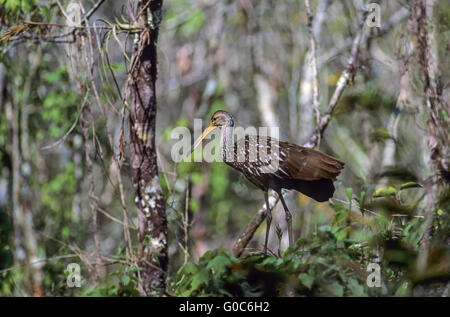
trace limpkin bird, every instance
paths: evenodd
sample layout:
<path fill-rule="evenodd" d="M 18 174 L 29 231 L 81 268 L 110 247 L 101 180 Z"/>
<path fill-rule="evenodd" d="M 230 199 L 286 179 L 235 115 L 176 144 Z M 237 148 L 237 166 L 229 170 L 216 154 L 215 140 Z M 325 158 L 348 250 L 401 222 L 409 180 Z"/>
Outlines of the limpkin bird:
<path fill-rule="evenodd" d="M 267 245 L 272 217 L 268 197 L 268 190 L 272 189 L 278 194 L 285 211 L 288 228 L 289 246 L 293 245 L 292 226 L 292 216 L 281 194 L 281 189 L 296 190 L 319 202 L 324 202 L 333 196 L 335 189 L 333 183 L 344 167 L 344 162 L 314 149 L 306 148 L 292 143 L 280 141 L 269 136 L 257 135 L 247 135 L 235 142 L 233 133 L 234 125 L 233 117 L 228 112 L 220 110 L 213 114 L 210 124 L 203 132 L 194 144 L 194 149 L 201 144 L 203 139 L 216 128 L 221 128 L 220 147 L 223 161 L 245 175 L 247 179 L 263 191 L 266 205 L 266 219 L 267 223 L 264 247 L 264 253 L 267 253 Z"/>

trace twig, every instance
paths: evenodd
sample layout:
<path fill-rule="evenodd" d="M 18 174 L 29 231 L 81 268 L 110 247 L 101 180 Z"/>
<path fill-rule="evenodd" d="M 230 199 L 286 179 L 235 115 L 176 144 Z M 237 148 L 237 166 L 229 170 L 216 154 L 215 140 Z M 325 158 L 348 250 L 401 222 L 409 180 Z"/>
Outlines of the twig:
<path fill-rule="evenodd" d="M 81 120 L 81 124 L 83 132 L 85 144 L 85 156 L 86 162 L 89 181 L 89 203 L 91 210 L 93 214 L 93 222 L 94 242 L 96 247 L 97 255 L 96 259 L 95 274 L 94 279 L 97 280 L 100 276 L 102 266 L 100 241 L 98 229 L 98 224 L 97 220 L 99 207 L 98 209 L 97 198 L 95 194 L 93 171 L 93 164 L 90 155 L 89 134 L 88 121 L 82 113 Z"/>
<path fill-rule="evenodd" d="M 52 144 L 42 147 L 41 146 L 41 150 L 48 150 L 50 149 L 58 146 L 65 141 L 72 131 L 74 130 L 78 123 L 82 112 L 87 102 L 89 93 L 89 87 L 88 90 L 85 95 L 80 111 L 75 121 L 66 133 L 58 140 Z"/>
<path fill-rule="evenodd" d="M 130 225 L 118 219 L 111 215 L 107 212 L 99 207 L 98 206 L 98 211 L 99 211 L 108 218 L 115 222 L 116 222 L 122 225 L 123 226 L 133 230 L 138 230 L 138 228 L 134 226 L 130 226 Z"/>
<path fill-rule="evenodd" d="M 73 28 L 69 31 L 56 35 L 42 36 L 34 34 L 22 34 L 17 36 L 10 39 L 15 41 L 23 39 L 33 39 L 57 43 L 73 43 L 75 40 L 60 39 L 63 38 L 67 38 L 67 37 L 75 34 L 76 30 L 80 28 L 85 28 L 82 26 L 77 26 L 59 25 L 55 24 L 54 26 L 59 26 L 69 27 Z M 86 28 L 90 27 L 86 21 L 92 16 L 105 0 L 99 0 L 91 9 L 90 11 L 81 18 L 81 25 L 85 24 L 89 26 Z M 39 22 L 34 22 L 28 21 L 28 24 L 36 24 Z M 110 27 L 98 27 L 105 29 Z"/>
<path fill-rule="evenodd" d="M 86 15 L 82 17 L 82 22 L 83 20 L 85 21 L 89 19 L 95 12 L 103 3 L 106 0 L 99 0 L 89 11 L 89 12 L 85 14 Z"/>
<path fill-rule="evenodd" d="M 72 20 L 70 18 L 65 11 L 61 4 L 59 0 L 56 0 L 56 2 L 58 6 L 62 13 L 68 21 Z"/>
<path fill-rule="evenodd" d="M 386 22 L 382 24 L 380 28 L 375 32 L 370 35 L 370 38 L 380 37 L 390 31 L 393 26 L 397 24 L 403 20 L 407 17 L 409 13 L 407 9 L 402 8 L 390 16 L 390 18 Z M 352 45 L 353 43 L 352 39 L 347 39 L 334 49 L 326 53 L 318 59 L 318 67 L 319 69 L 328 61 L 332 58 L 337 55 L 348 47 Z"/>
<path fill-rule="evenodd" d="M 188 260 L 189 255 L 188 251 L 189 243 L 189 234 L 188 230 L 189 224 L 189 197 L 190 193 L 189 189 L 189 185 L 188 184 L 186 192 L 185 207 L 185 211 L 183 221 L 184 241 L 185 245 L 183 249 L 185 255 L 184 260 L 184 264 L 186 264 Z"/>
<path fill-rule="evenodd" d="M 49 258 L 45 258 L 39 259 L 30 263 L 30 265 L 33 265 L 38 264 L 44 262 L 58 260 L 68 258 L 80 257 L 76 254 L 71 254 L 67 255 L 56 256 Z M 25 265 L 18 264 L 4 269 L 0 270 L 0 274 L 25 266 Z"/>
<path fill-rule="evenodd" d="M 54 23 L 37 22 L 33 21 L 24 21 L 24 24 L 34 26 L 45 26 L 60 27 L 64 27 L 78 29 L 105 29 L 110 30 L 113 28 L 110 26 L 105 26 L 85 25 L 73 25 Z"/>

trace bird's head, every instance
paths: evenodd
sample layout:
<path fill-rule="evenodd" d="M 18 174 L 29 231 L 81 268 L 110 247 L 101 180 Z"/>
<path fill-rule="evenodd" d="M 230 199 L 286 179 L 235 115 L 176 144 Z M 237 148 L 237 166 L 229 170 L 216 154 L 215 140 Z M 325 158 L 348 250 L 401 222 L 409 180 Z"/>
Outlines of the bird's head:
<path fill-rule="evenodd" d="M 205 129 L 201 135 L 196 141 L 194 145 L 193 151 L 196 147 L 201 144 L 202 140 L 216 128 L 229 127 L 233 127 L 234 123 L 233 118 L 230 113 L 227 112 L 222 110 L 218 110 L 213 114 L 211 118 L 210 125 Z"/>
<path fill-rule="evenodd" d="M 224 127 L 222 126 L 229 127 L 233 127 L 234 123 L 233 118 L 230 113 L 227 112 L 222 110 L 218 110 L 212 115 L 210 123 L 210 126 L 219 127 Z"/>

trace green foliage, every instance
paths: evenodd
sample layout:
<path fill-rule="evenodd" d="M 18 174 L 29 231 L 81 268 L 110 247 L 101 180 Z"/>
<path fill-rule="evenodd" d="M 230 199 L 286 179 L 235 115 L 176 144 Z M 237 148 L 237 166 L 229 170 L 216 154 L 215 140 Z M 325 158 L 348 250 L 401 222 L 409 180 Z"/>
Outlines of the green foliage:
<path fill-rule="evenodd" d="M 221 249 L 209 251 L 202 256 L 197 263 L 187 262 L 177 273 L 170 287 L 176 295 L 185 296 L 356 296 L 384 296 L 388 295 L 403 296 L 410 295 L 415 282 L 418 278 L 414 266 L 418 252 L 418 241 L 423 231 L 422 222 L 419 218 L 411 219 L 403 226 L 395 222 L 394 218 L 380 209 L 377 215 L 370 224 L 370 230 L 354 221 L 348 222 L 349 204 L 331 204 L 336 213 L 329 225 L 321 225 L 310 237 L 298 239 L 292 248 L 288 248 L 280 257 L 269 256 L 259 253 L 237 259 L 230 253 Z M 369 287 L 367 281 L 370 271 L 366 270 L 370 263 L 378 263 L 381 268 L 381 287 Z M 439 212 L 436 226 L 448 226 L 448 217 L 444 219 L 444 212 Z M 399 191 L 411 188 L 420 191 L 420 186 L 414 182 L 398 186 Z M 346 189 L 349 200 L 353 198 L 353 190 Z M 381 263 L 377 259 L 381 251 L 383 255 Z M 441 271 L 435 274 L 445 274 Z M 397 233 L 400 228 L 402 233 Z"/>
<path fill-rule="evenodd" d="M 205 21 L 205 17 L 202 11 L 198 9 L 194 10 L 193 9 L 189 16 L 183 24 L 181 25 L 180 30 L 181 34 L 185 36 L 189 36 L 194 34 L 198 32 L 201 28 L 203 25 Z"/>
<path fill-rule="evenodd" d="M 5 6 L 5 9 L 12 12 L 12 13 L 23 12 L 29 12 L 38 2 L 38 0 L 2 0 L 1 2 L 0 0 L 0 4 Z"/>
<path fill-rule="evenodd" d="M 124 266 L 120 265 L 118 269 L 114 270 L 110 273 L 103 277 L 99 282 L 99 286 L 94 288 L 87 289 L 82 292 L 81 296 L 100 297 L 116 297 L 139 296 L 139 292 L 137 290 L 137 286 L 139 282 L 138 278 L 136 273 L 142 270 L 142 268 L 133 266 L 129 267 Z"/>
<path fill-rule="evenodd" d="M 112 258 L 117 260 L 118 264 L 113 265 L 109 270 L 109 272 L 98 280 L 95 287 L 93 287 L 88 283 L 81 283 L 83 288 L 76 290 L 76 295 L 94 297 L 118 297 L 139 296 L 140 294 L 137 290 L 139 281 L 137 273 L 143 268 L 132 265 L 126 264 L 122 261 L 126 261 L 125 249 L 123 246 L 119 246 Z"/>
<path fill-rule="evenodd" d="M 352 241 L 350 247 L 338 242 L 330 227 L 318 231 L 311 239 L 300 239 L 279 258 L 256 254 L 239 260 L 229 253 L 220 249 L 208 252 L 199 260 L 198 264 L 189 262 L 179 270 L 172 286 L 177 295 L 186 296 L 279 296 L 291 294 L 299 295 L 340 296 L 346 295 L 363 296 L 371 293 L 365 283 L 365 278 L 360 274 L 362 270 L 360 260 L 364 253 L 363 248 L 355 246 Z"/>
<path fill-rule="evenodd" d="M 201 30 L 205 23 L 206 18 L 204 13 L 201 9 L 194 7 L 193 3 L 185 0 L 172 0 L 172 5 L 168 6 L 167 11 L 165 14 L 164 20 L 171 24 L 173 20 L 177 21 L 177 30 L 181 36 L 188 37 L 198 33 Z M 184 16 L 179 24 L 177 20 L 179 19 L 180 15 Z"/>
<path fill-rule="evenodd" d="M 208 295 L 231 296 L 233 291 L 230 287 L 234 286 L 239 280 L 239 276 L 233 273 L 231 267 L 233 263 L 237 263 L 237 259 L 232 255 L 222 249 L 206 252 L 199 260 L 198 265 L 188 261 L 184 266 L 180 268 L 175 277 L 175 281 L 172 285 L 176 294 L 180 296 L 204 296 Z"/>
<path fill-rule="evenodd" d="M 394 197 L 397 193 L 397 191 L 395 187 L 391 186 L 386 186 L 378 188 L 375 192 L 374 197 L 382 197 L 394 195 Z"/>
<path fill-rule="evenodd" d="M 406 182 L 408 183 L 404 183 L 397 186 L 385 186 L 377 188 L 373 196 L 374 198 L 381 197 L 394 196 L 399 195 L 401 191 L 406 189 L 413 188 L 422 188 L 423 186 L 418 183 L 414 182 Z"/>
<path fill-rule="evenodd" d="M 0 208 L 0 223 L 2 224 L 0 227 L 0 272 L 3 270 L 13 266 L 13 251 L 10 245 L 10 234 L 13 232 L 12 223 L 6 210 Z M 14 276 L 18 276 L 14 270 L 1 272 L 0 275 L 0 296 L 8 296 L 12 295 L 12 291 L 14 283 Z"/>
<path fill-rule="evenodd" d="M 209 214 L 210 217 L 214 217 L 215 223 L 216 232 L 220 234 L 225 232 L 227 226 L 228 218 L 233 206 L 233 202 L 229 198 L 227 194 L 227 190 L 229 187 L 229 176 L 227 166 L 223 163 L 217 162 L 215 163 L 211 163 L 211 169 L 209 181 L 211 188 L 211 195 L 210 200 L 214 203 L 214 207 Z"/>
<path fill-rule="evenodd" d="M 23 285 L 25 278 L 25 270 L 22 266 L 17 268 L 13 268 L 7 271 L 3 271 L 0 275 L 0 296 L 14 296 L 18 287 L 20 290 L 20 285 Z"/>
<path fill-rule="evenodd" d="M 61 88 L 50 91 L 45 97 L 42 103 L 43 107 L 40 113 L 41 118 L 40 123 L 46 122 L 48 125 L 48 132 L 51 137 L 54 138 L 62 137 L 74 122 L 78 114 L 77 108 L 78 96 L 71 90 Z M 68 80 L 67 75 L 67 70 L 64 68 L 58 68 L 54 71 L 44 73 L 44 80 L 50 84 L 57 82 L 63 82 Z M 40 136 L 44 135 L 42 132 Z"/>
<path fill-rule="evenodd" d="M 61 230 L 61 235 L 63 239 L 68 239 L 70 235 L 70 228 L 69 226 L 72 222 L 72 209 L 73 197 L 75 190 L 75 178 L 74 176 L 75 168 L 73 163 L 69 162 L 66 166 L 64 171 L 56 176 L 54 179 L 41 184 L 41 201 L 50 213 L 53 220 L 62 225 Z"/>
<path fill-rule="evenodd" d="M 389 94 L 379 90 L 371 81 L 363 86 L 363 89 L 354 94 L 350 94 L 342 98 L 339 108 L 339 113 L 349 112 L 355 109 L 362 111 L 371 111 L 379 113 L 387 110 L 391 112 L 394 110 L 396 103 L 396 96 Z M 384 128 L 379 128 L 374 130 L 374 137 L 381 137 L 381 139 L 391 138 L 389 134 Z"/>

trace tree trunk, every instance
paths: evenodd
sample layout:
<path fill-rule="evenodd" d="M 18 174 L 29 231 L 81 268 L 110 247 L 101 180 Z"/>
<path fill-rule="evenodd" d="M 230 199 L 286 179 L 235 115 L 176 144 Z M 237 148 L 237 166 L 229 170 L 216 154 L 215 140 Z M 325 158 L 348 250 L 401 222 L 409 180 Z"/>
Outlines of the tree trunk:
<path fill-rule="evenodd" d="M 165 209 L 165 200 L 163 196 L 158 176 L 158 170 L 155 143 L 155 128 L 157 107 L 156 100 L 155 83 L 157 75 L 157 55 L 156 46 L 160 22 L 162 15 L 162 0 L 148 0 L 139 2 L 138 11 L 138 24 L 146 27 L 140 34 L 138 42 L 135 46 L 131 64 L 129 81 L 130 95 L 130 142 L 131 152 L 130 163 L 139 223 L 138 239 L 139 243 L 139 266 L 144 269 L 139 272 L 141 284 L 138 290 L 145 295 L 161 295 L 165 289 L 165 281 L 168 262 L 167 245 L 167 223 Z"/>
<path fill-rule="evenodd" d="M 450 175 L 450 154 L 448 149 L 450 144 L 450 137 L 448 131 L 448 127 L 450 119 L 444 117 L 443 113 L 448 113 L 448 104 L 443 95 L 443 89 L 444 85 L 441 72 L 438 66 L 439 64 L 438 55 L 436 50 L 435 27 L 433 23 L 433 10 L 436 4 L 435 1 L 415 0 L 410 3 L 410 17 L 412 28 L 411 33 L 417 40 L 417 54 L 419 70 L 423 85 L 423 99 L 427 114 L 427 129 L 428 134 L 427 139 L 432 167 L 431 167 L 433 175 L 427 185 L 427 205 L 424 214 L 425 218 L 424 223 L 425 230 L 419 242 L 420 248 L 416 265 L 417 272 L 424 272 L 427 266 L 429 255 L 432 226 L 438 198 L 443 192 L 445 187 L 450 183 L 448 175 Z"/>

